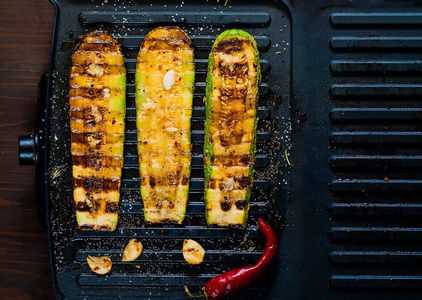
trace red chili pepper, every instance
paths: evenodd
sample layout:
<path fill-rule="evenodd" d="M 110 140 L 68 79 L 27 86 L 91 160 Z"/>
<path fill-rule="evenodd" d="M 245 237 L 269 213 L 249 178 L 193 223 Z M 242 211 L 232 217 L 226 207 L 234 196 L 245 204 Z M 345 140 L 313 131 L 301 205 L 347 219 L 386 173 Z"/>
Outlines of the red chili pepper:
<path fill-rule="evenodd" d="M 205 297 L 211 300 L 218 300 L 251 286 L 254 282 L 265 274 L 275 258 L 276 258 L 278 249 L 278 241 L 274 232 L 270 226 L 260 218 L 258 220 L 259 226 L 266 239 L 266 249 L 265 251 L 259 260 L 255 265 L 237 269 L 226 272 L 211 279 L 207 282 L 204 288 L 204 295 L 200 295 L 199 297 Z M 192 296 L 189 292 L 187 286 L 185 289 L 189 296 L 194 298 L 198 298 L 198 296 Z"/>

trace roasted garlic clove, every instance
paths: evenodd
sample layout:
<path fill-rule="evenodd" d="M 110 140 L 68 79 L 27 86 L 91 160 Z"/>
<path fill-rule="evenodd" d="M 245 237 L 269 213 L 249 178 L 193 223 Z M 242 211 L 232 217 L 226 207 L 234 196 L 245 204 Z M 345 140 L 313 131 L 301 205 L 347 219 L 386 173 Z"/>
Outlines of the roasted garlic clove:
<path fill-rule="evenodd" d="M 122 261 L 132 261 L 136 259 L 141 255 L 143 250 L 143 246 L 141 242 L 136 239 L 130 239 L 123 252 L 122 259 Z"/>
<path fill-rule="evenodd" d="M 205 251 L 201 245 L 195 241 L 190 239 L 185 239 L 183 245 L 183 254 L 184 258 L 189 264 L 193 264 L 195 265 L 200 264 L 203 260 L 205 253 Z"/>
<path fill-rule="evenodd" d="M 170 90 L 174 84 L 175 82 L 175 72 L 172 70 L 170 70 L 164 75 L 163 80 L 163 86 L 165 90 Z"/>
<path fill-rule="evenodd" d="M 107 273 L 111 270 L 112 266 L 112 262 L 110 258 L 104 256 L 100 257 L 96 257 L 88 256 L 87 259 L 88 264 L 92 271 L 98 274 L 103 275 Z"/>

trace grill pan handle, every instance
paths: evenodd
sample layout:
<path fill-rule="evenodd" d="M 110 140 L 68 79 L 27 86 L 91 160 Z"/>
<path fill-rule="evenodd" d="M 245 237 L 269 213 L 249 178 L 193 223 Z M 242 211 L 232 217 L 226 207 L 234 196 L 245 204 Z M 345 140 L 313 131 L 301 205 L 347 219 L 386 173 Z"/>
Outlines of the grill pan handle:
<path fill-rule="evenodd" d="M 37 146 L 37 139 L 38 139 L 36 130 L 33 135 L 25 135 L 19 136 L 19 164 L 22 165 L 35 165 L 35 161 L 37 156 L 36 150 Z"/>
<path fill-rule="evenodd" d="M 36 199 L 38 219 L 43 226 L 46 226 L 46 220 L 47 216 L 46 207 L 46 174 L 45 155 L 44 157 L 45 149 L 44 145 L 45 137 L 45 120 L 46 118 L 45 111 L 47 100 L 47 92 L 48 76 L 45 72 L 41 77 L 38 87 L 37 106 L 37 114 L 36 127 L 33 135 L 25 135 L 19 136 L 19 165 L 35 165 L 36 181 Z"/>

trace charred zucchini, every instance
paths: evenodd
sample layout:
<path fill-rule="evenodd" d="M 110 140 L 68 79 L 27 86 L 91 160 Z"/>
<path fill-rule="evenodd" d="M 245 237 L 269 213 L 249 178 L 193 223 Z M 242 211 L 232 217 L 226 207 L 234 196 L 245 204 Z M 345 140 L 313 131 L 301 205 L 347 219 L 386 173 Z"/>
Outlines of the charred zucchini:
<path fill-rule="evenodd" d="M 121 177 L 123 162 L 123 148 L 124 140 L 126 103 L 125 99 L 126 87 L 126 73 L 123 56 L 118 42 L 106 32 L 98 31 L 86 34 L 76 47 L 72 57 L 72 63 L 69 84 L 70 123 L 71 133 L 71 150 L 73 166 L 74 188 L 74 199 L 76 207 L 76 215 L 78 224 L 81 229 L 108 230 L 115 230 L 118 219 L 118 213 Z"/>
<path fill-rule="evenodd" d="M 192 43 L 183 30 L 177 27 L 160 27 L 150 32 L 142 44 L 137 58 L 136 75 L 136 98 L 137 132 L 139 163 L 141 182 L 141 195 L 143 200 L 145 220 L 148 223 L 182 223 L 185 215 L 188 196 L 191 159 L 191 148 L 190 127 L 192 110 L 193 90 L 195 70 Z"/>
<path fill-rule="evenodd" d="M 259 54 L 255 40 L 247 33 L 241 30 L 227 30 L 216 39 L 209 57 L 206 93 L 206 116 L 204 144 L 205 200 L 207 224 L 238 228 L 245 228 L 249 209 L 249 201 L 253 180 L 256 143 L 257 107 L 258 90 L 261 77 L 260 73 Z"/>

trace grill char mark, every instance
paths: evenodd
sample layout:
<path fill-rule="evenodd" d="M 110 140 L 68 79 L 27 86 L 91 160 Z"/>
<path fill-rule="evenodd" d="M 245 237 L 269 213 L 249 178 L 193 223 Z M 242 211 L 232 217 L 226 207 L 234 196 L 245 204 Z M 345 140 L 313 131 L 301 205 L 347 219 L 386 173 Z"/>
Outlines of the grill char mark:
<path fill-rule="evenodd" d="M 225 200 L 223 201 L 221 201 L 220 204 L 221 209 L 226 212 L 230 210 L 232 205 L 233 204 L 229 201 Z"/>
<path fill-rule="evenodd" d="M 75 182 L 74 186 L 78 188 L 82 188 L 86 191 L 89 192 L 114 191 L 118 191 L 120 187 L 120 180 L 118 179 L 107 179 L 95 177 L 77 177 L 79 178 L 75 178 L 74 183 Z"/>
<path fill-rule="evenodd" d="M 75 211 L 83 212 L 90 211 L 90 209 L 86 202 L 85 202 L 79 201 L 81 202 L 78 202 L 75 209 L 77 210 Z"/>
<path fill-rule="evenodd" d="M 103 141 L 105 137 L 105 136 L 104 132 L 91 133 L 87 132 L 83 133 L 73 132 L 71 134 L 71 142 L 76 143 L 82 143 L 87 145 L 87 147 L 89 147 L 88 143 L 88 139 L 92 138 L 93 139 L 100 141 Z"/>
<path fill-rule="evenodd" d="M 244 177 L 240 178 L 235 178 L 233 179 L 235 183 L 236 187 L 236 189 L 242 190 L 251 188 L 251 182 L 249 177 Z M 210 179 L 208 183 L 208 188 L 211 189 L 222 189 L 221 184 L 221 180 L 215 179 Z"/>
<path fill-rule="evenodd" d="M 101 162 L 101 166 L 107 167 L 111 167 L 115 168 L 117 167 L 121 167 L 123 162 L 123 158 L 122 157 L 114 156 L 105 156 L 85 155 L 81 156 L 73 155 L 72 157 L 72 161 L 74 166 L 91 167 L 95 167 L 99 165 L 98 161 L 99 162 Z"/>
<path fill-rule="evenodd" d="M 226 166 L 226 167 L 239 166 L 245 167 L 250 165 L 253 164 L 253 160 L 251 155 L 228 155 L 224 156 L 220 155 L 221 156 L 213 156 L 211 160 L 212 164 L 214 165 L 218 165 L 220 164 Z"/>
<path fill-rule="evenodd" d="M 247 206 L 247 201 L 243 200 L 239 200 L 235 202 L 236 208 L 239 210 L 244 210 Z"/>
<path fill-rule="evenodd" d="M 113 230 L 113 228 L 112 226 L 104 225 L 95 225 L 83 224 L 85 225 L 80 225 L 79 228 L 81 230 L 93 230 L 104 231 L 108 231 Z"/>
<path fill-rule="evenodd" d="M 248 91 L 246 87 L 240 87 L 229 85 L 230 86 L 221 87 L 220 90 L 221 94 L 220 99 L 222 106 L 226 106 L 229 108 L 219 113 L 219 115 L 215 117 L 219 122 L 220 128 L 227 128 L 224 132 L 220 132 L 219 137 L 221 145 L 224 147 L 241 144 L 244 134 L 244 130 L 236 130 L 236 125 L 242 122 L 243 119 L 246 112 L 246 106 L 243 111 L 236 111 L 230 110 L 231 102 L 235 99 L 239 99 L 242 103 L 246 103 L 246 99 L 248 95 Z M 236 85 L 245 83 L 249 75 L 247 62 L 239 63 L 235 62 L 229 65 L 223 64 L 223 61 L 219 61 L 218 66 L 224 82 L 236 81 Z M 216 56 L 220 53 L 234 55 L 242 55 L 243 47 L 247 45 L 251 46 L 251 42 L 248 40 L 235 38 L 221 41 L 216 47 L 214 51 Z"/>
<path fill-rule="evenodd" d="M 234 38 L 232 39 L 228 39 L 220 41 L 216 47 L 215 46 L 214 52 L 220 52 L 228 54 L 230 54 L 234 52 L 241 52 L 244 44 L 246 43 L 250 44 L 251 42 L 248 40 Z"/>
<path fill-rule="evenodd" d="M 142 176 L 141 181 L 141 185 L 144 186 L 148 186 L 148 185 L 153 188 L 159 186 L 164 186 L 168 185 L 175 186 L 187 186 L 189 182 L 189 176 L 169 175 L 168 174 L 166 178 L 162 178 L 159 176 Z"/>
<path fill-rule="evenodd" d="M 93 209 L 93 207 L 97 207 L 100 200 L 90 200 L 91 205 L 90 205 L 85 201 L 79 201 L 76 206 L 76 211 L 83 212 L 88 212 L 95 213 L 96 209 Z M 119 208 L 119 203 L 117 202 L 106 202 L 105 205 L 105 212 L 108 213 L 117 213 Z"/>
<path fill-rule="evenodd" d="M 119 54 L 118 48 L 116 47 L 117 43 L 109 43 L 105 42 L 103 43 L 85 43 L 79 45 L 78 49 L 73 53 L 78 54 L 83 54 L 87 52 L 92 52 L 96 54 L 97 55 L 101 55 L 109 53 L 112 53 Z"/>
<path fill-rule="evenodd" d="M 190 40 L 186 38 L 182 38 L 178 37 L 180 38 L 149 38 L 145 39 L 145 42 L 148 43 L 148 50 L 168 50 L 177 51 L 181 49 L 192 49 L 192 44 Z"/>
<path fill-rule="evenodd" d="M 72 97 L 77 97 L 86 98 L 91 100 L 96 99 L 101 100 L 108 101 L 108 99 L 104 97 L 105 93 L 104 89 L 108 89 L 110 93 L 111 91 L 112 93 L 113 89 L 120 90 L 116 88 L 103 87 L 99 88 L 95 87 L 70 87 L 69 92 L 69 96 Z"/>

